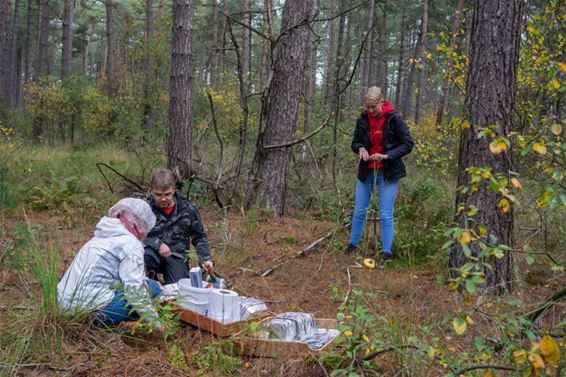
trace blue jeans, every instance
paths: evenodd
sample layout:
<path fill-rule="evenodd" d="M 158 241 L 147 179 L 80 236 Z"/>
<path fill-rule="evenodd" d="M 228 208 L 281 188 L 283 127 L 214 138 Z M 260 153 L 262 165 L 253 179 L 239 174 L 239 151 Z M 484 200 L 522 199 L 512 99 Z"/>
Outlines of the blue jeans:
<path fill-rule="evenodd" d="M 100 310 L 96 314 L 94 318 L 93 323 L 98 326 L 107 327 L 115 326 L 126 320 L 139 318 L 136 312 L 132 312 L 132 308 L 124 297 L 121 291 L 117 290 L 113 299 L 113 300 Z M 152 299 L 161 294 L 161 286 L 157 281 L 150 279 L 146 279 L 146 282 L 149 288 L 149 292 Z"/>
<path fill-rule="evenodd" d="M 352 218 L 350 239 L 349 243 L 354 246 L 359 246 L 360 240 L 366 220 L 367 211 L 370 201 L 374 185 L 377 184 L 379 199 L 379 214 L 381 233 L 382 249 L 384 253 L 391 253 L 394 234 L 394 204 L 399 180 L 385 180 L 383 171 L 377 172 L 377 177 L 375 176 L 376 172 L 372 171 L 364 182 L 356 179 L 355 202 L 354 213 Z"/>

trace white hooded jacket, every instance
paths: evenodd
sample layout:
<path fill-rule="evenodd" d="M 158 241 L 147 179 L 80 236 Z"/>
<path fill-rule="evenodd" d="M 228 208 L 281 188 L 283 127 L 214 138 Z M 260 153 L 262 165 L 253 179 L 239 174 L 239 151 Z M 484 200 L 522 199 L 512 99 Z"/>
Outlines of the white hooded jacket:
<path fill-rule="evenodd" d="M 104 307 L 113 299 L 117 289 L 121 288 L 127 301 L 137 310 L 140 315 L 147 312 L 147 318 L 157 318 L 157 314 L 151 305 L 145 281 L 144 260 L 144 250 L 142 242 L 126 229 L 118 218 L 103 217 L 96 226 L 94 237 L 83 246 L 78 253 L 57 286 L 59 305 L 62 309 L 98 310 Z"/>

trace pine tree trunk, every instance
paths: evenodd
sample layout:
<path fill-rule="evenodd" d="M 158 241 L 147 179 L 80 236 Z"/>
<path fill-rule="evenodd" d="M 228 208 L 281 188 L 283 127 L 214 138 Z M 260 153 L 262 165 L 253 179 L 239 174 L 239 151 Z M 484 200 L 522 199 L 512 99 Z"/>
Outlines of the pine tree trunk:
<path fill-rule="evenodd" d="M 145 75 L 144 90 L 144 109 L 143 124 L 145 129 L 149 131 L 154 129 L 155 120 L 154 101 L 154 93 L 155 79 L 153 74 L 155 70 L 155 61 L 153 53 L 153 37 L 154 33 L 153 20 L 153 0 L 145 0 L 146 12 L 145 35 L 144 77 Z"/>
<path fill-rule="evenodd" d="M 374 82 L 378 87 L 382 88 L 384 96 L 387 97 L 388 90 L 387 73 L 387 61 L 386 57 L 387 45 L 387 16 L 385 11 L 387 4 L 387 0 L 384 0 L 382 7 L 383 9 L 383 13 L 381 19 L 379 23 L 379 29 L 377 47 L 376 72 L 376 77 Z"/>
<path fill-rule="evenodd" d="M 406 0 L 404 0 L 401 11 L 400 37 L 399 44 L 399 54 L 397 74 L 396 90 L 395 99 L 395 104 L 403 113 L 403 105 L 400 103 L 401 97 L 404 68 L 405 56 L 404 58 L 405 50 L 405 44 L 406 36 L 405 32 L 406 16 L 406 10 L 405 12 L 406 4 Z"/>
<path fill-rule="evenodd" d="M 39 0 L 39 15 L 38 38 L 38 45 L 36 57 L 35 74 L 35 79 L 38 80 L 47 75 L 49 66 L 48 50 L 49 30 L 49 0 Z M 32 140 L 35 142 L 39 142 L 44 130 L 45 121 L 42 116 L 34 118 L 32 128 Z"/>
<path fill-rule="evenodd" d="M 10 92 L 11 74 L 10 70 L 11 64 L 10 53 L 11 47 L 10 43 L 12 38 L 11 21 L 12 16 L 11 13 L 11 1 L 7 0 L 0 0 L 0 107 L 9 107 L 11 94 Z"/>
<path fill-rule="evenodd" d="M 309 27 L 304 24 L 296 26 L 307 18 L 311 10 L 311 0 L 286 0 L 283 12 L 281 29 L 284 34 L 280 37 L 275 51 L 273 77 L 268 95 L 267 108 L 261 110 L 266 114 L 265 129 L 260 130 L 254 162 L 254 169 L 248 192 L 247 204 L 254 202 L 257 206 L 274 208 L 278 214 L 282 215 L 284 211 L 286 180 L 291 147 L 265 148 L 269 146 L 284 144 L 293 141 L 296 126 L 301 88 L 304 71 L 304 63 L 307 56 L 306 44 Z"/>
<path fill-rule="evenodd" d="M 428 32 L 428 0 L 423 0 L 423 11 L 421 29 L 420 33 L 422 34 L 420 50 L 418 56 L 420 67 L 418 67 L 418 86 L 417 84 L 418 92 L 416 97 L 415 116 L 415 123 L 419 123 L 422 104 L 423 98 L 423 93 L 425 89 L 425 71 L 426 67 L 425 60 L 425 52 L 428 40 L 427 36 Z"/>
<path fill-rule="evenodd" d="M 168 156 L 167 167 L 178 172 L 180 177 L 187 178 L 191 175 L 192 127 L 192 108 L 191 104 L 192 94 L 192 71 L 193 67 L 192 44 L 192 0 L 173 0 L 172 50 L 170 83 L 169 126 L 169 132 L 167 140 L 167 152 Z"/>
<path fill-rule="evenodd" d="M 61 71 L 61 79 L 64 80 L 70 74 L 72 57 L 73 35 L 73 26 L 75 11 L 76 4 L 76 0 L 65 0 L 64 7 L 63 21 L 62 42 Z"/>
<path fill-rule="evenodd" d="M 116 93 L 115 61 L 114 38 L 114 29 L 113 4 L 113 0 L 106 0 L 106 41 L 107 45 L 106 60 L 106 68 L 107 90 L 107 94 L 109 98 L 114 98 Z"/>
<path fill-rule="evenodd" d="M 260 72 L 261 92 L 265 91 L 270 85 L 272 74 L 273 67 L 271 59 L 271 46 L 270 42 L 266 40 L 262 40 L 262 59 Z M 262 23 L 262 31 L 264 35 L 271 37 L 272 33 L 272 27 L 273 5 L 272 0 L 264 0 L 263 16 Z"/>
<path fill-rule="evenodd" d="M 312 128 L 312 112 L 315 88 L 316 84 L 317 56 L 317 45 L 315 42 L 313 33 L 309 33 L 307 43 L 309 53 L 307 55 L 304 79 L 304 86 L 303 90 L 304 94 L 305 102 L 303 110 L 303 130 L 305 134 L 309 133 Z M 316 2 L 313 6 L 313 17 L 318 13 Z"/>
<path fill-rule="evenodd" d="M 375 6 L 375 0 L 369 0 L 369 8 L 367 16 L 367 24 L 366 28 L 367 38 L 366 43 L 364 47 L 364 54 L 362 74 L 362 95 L 363 97 L 364 88 L 371 86 L 372 70 L 372 65 L 375 63 L 372 61 L 373 53 L 372 47 L 373 35 L 374 20 Z"/>
<path fill-rule="evenodd" d="M 324 69 L 323 78 L 323 97 L 327 102 L 330 95 L 330 88 L 333 82 L 332 75 L 332 64 L 335 53 L 336 22 L 336 18 L 334 18 L 337 9 L 337 0 L 331 0 L 331 3 L 329 11 L 330 13 L 329 17 L 334 17 L 328 21 L 328 41 L 326 59 L 326 64 Z"/>
<path fill-rule="evenodd" d="M 449 86 L 453 68 L 453 59 L 450 57 L 448 57 L 448 66 L 445 74 L 443 79 L 443 83 L 441 92 L 441 96 L 439 100 L 438 105 L 436 112 L 436 116 L 435 125 L 439 127 L 442 122 L 444 108 L 446 105 L 449 90 Z M 466 0 L 459 0 L 457 6 L 452 26 L 450 39 L 449 46 L 449 51 L 455 50 L 457 38 L 456 37 L 461 25 L 463 12 L 463 8 Z"/>
<path fill-rule="evenodd" d="M 244 27 L 243 30 L 242 53 L 242 60 L 243 76 L 244 82 L 247 88 L 249 85 L 249 80 L 251 67 L 250 62 L 250 55 L 251 47 L 250 49 L 251 36 L 250 29 Z M 245 25 L 250 26 L 251 16 L 250 18 L 249 0 L 243 0 L 243 10 L 242 8 L 243 16 L 242 23 Z"/>
<path fill-rule="evenodd" d="M 217 77 L 218 71 L 218 63 L 219 59 L 218 56 L 219 52 L 218 39 L 218 4 L 216 0 L 212 0 L 212 18 L 211 22 L 212 38 L 212 45 L 211 52 L 213 56 L 209 57 L 211 62 L 210 73 L 210 83 L 213 88 L 217 89 L 218 85 L 218 81 Z"/>
<path fill-rule="evenodd" d="M 512 116 L 514 104 L 520 39 L 520 25 L 524 6 L 522 1 L 506 0 L 480 0 L 475 2 L 470 39 L 470 64 L 466 84 L 465 115 L 471 126 L 461 131 L 458 171 L 457 187 L 469 187 L 470 183 L 469 167 L 492 167 L 492 174 L 499 173 L 509 177 L 512 166 L 512 155 L 509 150 L 499 154 L 492 154 L 489 148 L 490 138 L 486 137 L 478 138 L 478 132 L 485 127 L 494 127 L 494 131 L 497 135 L 508 136 L 512 129 Z M 502 195 L 493 191 L 484 183 L 479 186 L 477 190 L 459 191 L 456 197 L 456 208 L 461 204 L 476 206 L 479 210 L 474 217 L 474 222 L 467 225 L 466 210 L 462 211 L 455 217 L 460 227 L 483 225 L 497 239 L 496 244 L 503 244 L 513 247 L 513 208 L 505 213 L 498 208 Z M 511 252 L 506 252 L 502 258 L 488 257 L 481 257 L 479 263 L 488 263 L 490 268 L 482 264 L 482 269 L 485 275 L 485 285 L 489 292 L 498 293 L 510 292 L 513 287 L 513 261 Z M 458 246 L 449 251 L 449 263 L 451 274 L 456 277 L 459 268 L 469 261 Z M 473 256 L 478 256 L 481 250 L 473 241 L 470 245 Z"/>

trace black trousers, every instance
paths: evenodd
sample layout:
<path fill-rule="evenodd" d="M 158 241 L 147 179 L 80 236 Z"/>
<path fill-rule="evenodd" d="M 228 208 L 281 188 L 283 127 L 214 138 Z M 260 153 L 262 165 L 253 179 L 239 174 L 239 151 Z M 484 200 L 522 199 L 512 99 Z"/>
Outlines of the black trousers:
<path fill-rule="evenodd" d="M 149 248 L 146 248 L 144 254 L 144 258 L 147 276 L 153 279 L 156 279 L 156 274 L 161 273 L 163 274 L 165 284 L 175 283 L 182 278 L 189 278 L 189 268 L 185 259 L 174 255 L 167 257 L 160 256 L 159 253 Z"/>

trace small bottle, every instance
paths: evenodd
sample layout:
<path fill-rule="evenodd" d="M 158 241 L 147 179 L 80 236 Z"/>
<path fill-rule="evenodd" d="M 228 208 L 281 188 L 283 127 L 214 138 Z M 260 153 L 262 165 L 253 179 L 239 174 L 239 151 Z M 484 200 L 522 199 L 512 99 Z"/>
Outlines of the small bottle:
<path fill-rule="evenodd" d="M 197 288 L 201 288 L 203 287 L 202 276 L 202 272 L 200 267 L 194 267 L 190 269 L 190 274 L 189 272 L 191 282 L 191 286 Z"/>

